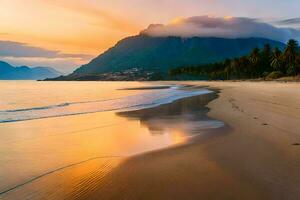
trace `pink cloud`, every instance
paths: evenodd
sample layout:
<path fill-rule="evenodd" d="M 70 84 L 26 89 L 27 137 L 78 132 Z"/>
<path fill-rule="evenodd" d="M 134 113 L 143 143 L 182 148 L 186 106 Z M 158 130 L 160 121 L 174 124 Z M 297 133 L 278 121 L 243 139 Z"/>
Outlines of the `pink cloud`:
<path fill-rule="evenodd" d="M 255 19 L 250 18 L 236 17 L 227 17 L 223 18 L 219 17 L 201 16 L 193 16 L 195 17 L 184 18 L 178 19 L 174 22 L 166 25 L 158 24 L 151 25 L 140 33 L 156 37 L 167 36 L 190 37 L 211 37 L 234 38 L 239 38 L 258 37 L 271 39 L 280 41 L 285 42 L 291 38 L 300 39 L 300 30 L 289 28 L 279 28 L 267 23 L 261 22 Z"/>

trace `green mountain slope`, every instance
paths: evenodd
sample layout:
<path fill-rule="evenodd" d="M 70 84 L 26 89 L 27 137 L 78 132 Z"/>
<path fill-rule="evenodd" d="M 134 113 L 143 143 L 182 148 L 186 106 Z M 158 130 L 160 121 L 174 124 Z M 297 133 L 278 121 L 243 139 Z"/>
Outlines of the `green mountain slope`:
<path fill-rule="evenodd" d="M 261 38 L 230 39 L 218 38 L 206 38 L 196 37 L 183 39 L 179 37 L 152 37 L 144 35 L 139 35 L 137 36 L 129 37 L 119 41 L 116 45 L 94 59 L 89 63 L 75 70 L 72 76 L 79 76 L 105 73 L 118 72 L 134 68 L 147 71 L 166 72 L 170 69 L 175 67 L 197 65 L 221 61 L 227 58 L 239 57 L 247 54 L 255 47 L 262 48 L 267 43 L 274 47 L 285 48 L 283 43 L 267 39 Z"/>

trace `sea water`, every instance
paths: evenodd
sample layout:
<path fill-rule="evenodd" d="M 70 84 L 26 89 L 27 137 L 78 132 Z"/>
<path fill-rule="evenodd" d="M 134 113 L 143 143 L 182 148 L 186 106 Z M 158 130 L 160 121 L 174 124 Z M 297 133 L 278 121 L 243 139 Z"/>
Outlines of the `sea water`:
<path fill-rule="evenodd" d="M 124 87 L 146 87 L 147 83 L 121 82 L 42 82 L 22 81 L 18 82 L 6 81 L 0 81 L 0 123 L 30 120 L 43 118 L 64 116 L 116 110 L 135 109 L 139 109 L 153 107 L 187 97 L 210 93 L 208 89 L 194 90 L 182 90 L 182 87 L 173 85 L 173 86 L 155 89 L 139 90 L 123 90 Z"/>

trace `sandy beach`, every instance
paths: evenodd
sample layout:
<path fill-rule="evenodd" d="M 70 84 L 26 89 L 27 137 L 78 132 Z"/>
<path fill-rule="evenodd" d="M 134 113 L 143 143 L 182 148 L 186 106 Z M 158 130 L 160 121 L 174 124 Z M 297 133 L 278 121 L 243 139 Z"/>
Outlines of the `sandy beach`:
<path fill-rule="evenodd" d="M 60 197 L 64 199 L 172 199 L 278 199 L 296 200 L 300 198 L 300 130 L 299 126 L 300 118 L 300 83 L 253 82 L 180 82 L 180 84 L 202 86 L 219 92 L 214 94 L 197 97 L 186 98 L 169 104 L 143 110 L 117 113 L 97 113 L 66 117 L 45 119 L 38 121 L 21 122 L 17 125 L 24 128 L 45 127 L 52 127 L 54 133 L 58 133 L 63 126 L 65 131 L 68 124 L 73 124 L 70 134 L 63 136 L 57 134 L 46 136 L 52 140 L 36 138 L 40 148 L 45 148 L 43 144 L 51 144 L 59 148 L 68 143 L 82 144 L 83 134 L 85 139 L 84 153 L 81 149 L 67 153 L 64 159 L 76 164 L 52 172 L 3 194 L 2 199 L 56 199 Z M 131 148 L 138 144 L 143 144 L 134 148 L 143 149 L 145 145 L 149 145 L 147 152 L 129 156 L 113 157 L 80 161 L 81 156 L 96 156 L 95 149 L 101 153 L 118 155 L 122 148 L 129 152 L 140 152 Z M 217 125 L 222 122 L 226 124 L 220 128 L 206 130 L 205 126 Z M 118 122 L 114 125 L 99 129 L 100 125 L 109 121 Z M 162 142 L 164 132 L 172 132 L 169 139 Z M 21 142 L 23 150 L 28 141 L 31 147 L 34 142 L 30 140 Z M 112 148 L 108 143 L 113 143 L 116 137 L 118 142 Z M 160 150 L 151 150 L 158 145 L 165 147 Z M 37 133 L 48 134 L 43 130 L 35 128 Z M 154 144 L 144 142 L 155 140 Z M 87 127 L 97 126 L 95 130 Z M 74 132 L 76 128 L 83 131 Z M 97 148 L 104 145 L 105 149 Z M 203 127 L 197 127 L 200 122 Z M 144 137 L 141 132 L 147 133 Z M 7 125 L 6 130 L 11 130 Z M 187 137 L 192 132 L 197 132 Z"/>
<path fill-rule="evenodd" d="M 133 157 L 127 160 L 106 176 L 100 181 L 94 191 L 79 197 L 83 199 L 296 199 L 300 199 L 300 146 L 296 145 L 300 142 L 300 130 L 299 126 L 300 118 L 300 85 L 296 83 L 250 82 L 197 82 L 196 84 L 220 89 L 219 97 L 207 105 L 210 109 L 208 115 L 212 118 L 224 121 L 228 127 L 217 132 L 218 137 L 213 137 L 204 141 L 196 141 L 191 144 L 175 148 L 153 152 Z M 195 84 L 194 81 L 187 84 Z"/>
<path fill-rule="evenodd" d="M 0 0 L 0 116 L 0 200 L 300 200 L 300 0 L 161 0 Z"/>

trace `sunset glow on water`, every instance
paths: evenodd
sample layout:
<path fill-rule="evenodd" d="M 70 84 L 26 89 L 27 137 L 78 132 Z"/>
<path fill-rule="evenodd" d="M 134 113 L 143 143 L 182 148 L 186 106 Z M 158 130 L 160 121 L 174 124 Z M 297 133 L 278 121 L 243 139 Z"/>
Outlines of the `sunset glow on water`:
<path fill-rule="evenodd" d="M 6 123 L 0 123 L 1 139 L 1 169 L 0 176 L 7 181 L 0 183 L 1 193 L 8 196 L 16 194 L 26 197 L 32 193 L 28 192 L 22 193 L 25 188 L 32 187 L 30 191 L 38 188 L 45 192 L 46 188 L 33 186 L 37 182 L 56 174 L 80 165 L 94 161 L 98 162 L 106 160 L 114 166 L 120 161 L 131 155 L 167 147 L 186 142 L 192 135 L 187 134 L 193 132 L 197 135 L 203 130 L 222 126 L 222 123 L 213 120 L 209 121 L 199 119 L 202 125 L 189 120 L 189 115 L 179 117 L 183 110 L 165 107 L 160 116 L 156 116 L 147 112 L 147 119 L 134 112 L 138 111 L 124 112 L 122 104 L 136 106 L 134 101 L 127 97 L 133 96 L 140 103 L 134 110 L 149 108 L 149 102 L 154 103 L 150 107 L 166 104 L 186 95 L 192 96 L 209 93 L 204 89 L 199 89 L 186 91 L 176 88 L 141 90 L 119 90 L 125 87 L 123 83 L 102 83 L 92 82 L 78 85 L 77 83 L 44 83 L 37 85 L 39 83 L 27 81 L 28 82 L 17 82 L 15 86 L 1 103 L 1 110 L 15 110 L 18 115 L 31 115 L 37 110 L 28 108 L 44 107 L 47 113 L 52 112 L 54 116 L 45 118 L 35 119 L 29 118 L 25 121 Z M 46 106 L 60 104 L 64 102 L 77 102 L 84 101 L 90 103 L 89 107 L 79 105 L 75 109 L 80 112 L 67 116 L 59 114 L 63 112 L 72 112 L 72 108 L 68 109 L 68 105 L 51 111 L 52 107 Z M 110 101 L 117 99 L 124 99 L 116 105 L 122 109 L 115 108 L 115 103 L 105 105 L 98 103 L 105 100 Z M 131 82 L 126 84 L 126 87 L 142 87 L 152 85 L 148 84 Z M 112 106 L 106 111 L 97 112 L 98 106 Z M 179 105 L 184 106 L 194 105 L 195 101 Z M 84 114 L 87 109 L 97 109 L 89 114 Z M 1 83 L 2 86 L 14 83 L 10 81 Z M 68 90 L 72 86 L 76 91 Z M 22 91 L 22 95 L 14 95 Z M 76 180 L 69 184 L 77 184 Z M 37 116 L 43 114 L 38 111 Z M 106 171 L 114 167 L 110 166 Z M 189 110 L 183 111 L 188 114 Z M 151 95 L 152 100 L 148 102 Z M 48 93 L 52 93 L 51 98 Z M 169 95 L 174 93 L 175 96 Z M 120 114 L 116 113 L 122 111 Z"/>

